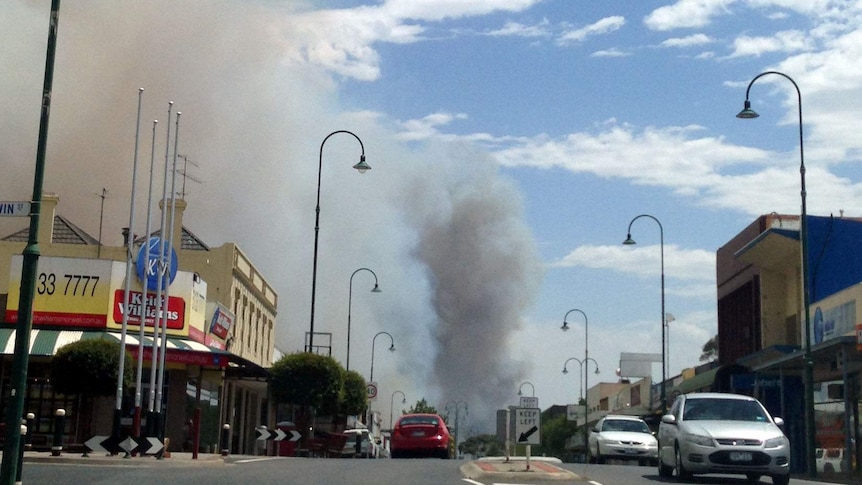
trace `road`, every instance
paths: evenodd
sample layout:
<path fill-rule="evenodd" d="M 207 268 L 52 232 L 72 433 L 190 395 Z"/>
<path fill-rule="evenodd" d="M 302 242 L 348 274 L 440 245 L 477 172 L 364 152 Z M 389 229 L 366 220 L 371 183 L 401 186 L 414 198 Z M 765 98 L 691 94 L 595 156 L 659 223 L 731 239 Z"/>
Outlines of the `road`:
<path fill-rule="evenodd" d="M 748 484 L 742 476 L 716 476 L 700 477 L 684 482 L 659 478 L 654 468 L 618 465 L 561 464 L 557 465 L 585 478 L 569 480 L 543 480 L 540 475 L 522 475 L 507 477 L 465 479 L 460 468 L 468 462 L 463 461 L 430 459 L 398 460 L 383 459 L 377 460 L 238 457 L 224 464 L 219 463 L 160 466 L 152 463 L 141 465 L 136 460 L 128 465 L 111 465 L 82 463 L 25 463 L 22 478 L 24 484 L 48 484 L 56 485 L 73 484 L 114 485 L 131 484 L 135 485 L 164 484 L 199 485 L 238 484 L 248 485 L 267 484 L 300 485 L 383 485 L 398 484 L 421 485 L 498 485 L 526 483 L 544 485 L 578 484 L 601 485 L 639 485 L 661 483 L 680 483 L 684 485 L 739 485 Z M 793 479 L 790 485 L 815 485 L 824 483 Z M 765 485 L 772 482 L 764 477 L 759 483 Z"/>

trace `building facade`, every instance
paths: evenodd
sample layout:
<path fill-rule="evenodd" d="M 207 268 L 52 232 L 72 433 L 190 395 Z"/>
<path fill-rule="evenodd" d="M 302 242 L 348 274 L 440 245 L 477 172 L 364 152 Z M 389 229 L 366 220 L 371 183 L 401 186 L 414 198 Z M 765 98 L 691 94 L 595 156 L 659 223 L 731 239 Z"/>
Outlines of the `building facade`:
<path fill-rule="evenodd" d="M 173 214 L 173 251 L 176 255 L 176 273 L 168 288 L 167 339 L 161 404 L 165 411 L 165 435 L 172 451 L 191 450 L 190 422 L 197 416 L 200 420 L 200 451 L 218 451 L 223 424 L 231 425 L 230 451 L 240 453 L 256 453 L 255 427 L 268 421 L 273 414 L 267 396 L 267 368 L 272 364 L 277 294 L 243 252 L 233 242 L 211 249 L 182 225 L 186 202 L 178 199 L 166 209 Z M 148 272 L 138 257 L 128 289 L 130 296 L 128 308 L 124 308 L 127 247 L 109 247 L 101 244 L 57 212 L 59 196 L 43 196 L 39 233 L 39 279 L 34 303 L 25 411 L 36 414 L 34 437 L 36 445 L 54 432 L 53 410 L 63 408 L 67 412 L 65 439 L 69 444 L 81 444 L 92 435 L 110 434 L 115 398 L 98 399 L 86 412 L 75 398 L 54 393 L 47 375 L 52 354 L 65 343 L 90 338 L 122 340 L 124 311 L 128 311 L 125 344 L 134 359 L 143 354 L 141 403 L 145 411 L 150 400 L 153 321 L 155 317 L 155 297 L 151 292 L 143 304 Z M 4 387 L 9 385 L 20 290 L 21 255 L 28 239 L 28 228 L 0 239 L 0 275 L 9 275 L 0 279 L 0 304 L 5 311 L 0 330 L 0 378 Z M 130 432 L 135 413 L 135 388 L 124 391 L 122 410 L 124 431 Z M 149 237 L 135 240 L 136 254 L 147 241 L 158 240 L 158 231 Z M 139 339 L 142 307 L 147 305 L 143 339 Z"/>

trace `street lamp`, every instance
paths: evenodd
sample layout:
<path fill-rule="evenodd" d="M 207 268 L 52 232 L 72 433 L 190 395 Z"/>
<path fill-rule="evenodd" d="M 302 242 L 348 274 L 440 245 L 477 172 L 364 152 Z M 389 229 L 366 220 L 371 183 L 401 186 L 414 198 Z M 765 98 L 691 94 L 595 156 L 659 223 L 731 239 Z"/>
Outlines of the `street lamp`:
<path fill-rule="evenodd" d="M 588 371 L 588 362 L 591 361 L 595 364 L 596 368 L 595 373 L 599 374 L 599 370 L 597 362 L 591 358 L 580 359 L 572 357 L 566 360 L 562 371 L 563 375 L 568 373 L 567 366 L 568 362 L 575 360 L 579 365 L 579 373 L 581 380 L 581 388 L 583 396 L 584 408 L 584 443 L 585 457 L 589 453 L 588 448 L 588 435 L 587 428 L 589 408 L 587 395 L 583 393 Z M 588 393 L 588 389 L 587 387 L 586 393 Z"/>
<path fill-rule="evenodd" d="M 660 402 L 662 414 L 666 413 L 667 409 L 666 392 L 665 382 L 667 378 L 666 373 L 666 342 L 665 283 L 664 260 L 664 248 L 663 227 L 660 221 L 654 216 L 647 214 L 641 214 L 632 219 L 629 223 L 626 240 L 622 242 L 625 245 L 633 245 L 637 243 L 631 238 L 631 226 L 638 218 L 645 217 L 652 219 L 658 224 L 660 231 L 660 249 L 661 271 L 661 341 L 662 375 L 660 387 Z"/>
<path fill-rule="evenodd" d="M 381 335 L 386 335 L 390 338 L 391 344 L 388 350 L 392 352 L 396 351 L 394 344 L 394 339 L 390 333 L 383 331 L 376 333 L 372 340 L 371 368 L 370 373 L 370 377 L 369 381 L 374 382 L 373 378 L 374 360 L 374 350 L 377 336 L 378 337 Z"/>
<path fill-rule="evenodd" d="M 360 271 L 368 271 L 374 276 L 375 282 L 374 286 L 371 292 L 380 293 L 381 291 L 378 285 L 378 281 L 376 273 L 372 270 L 363 267 L 358 269 L 353 272 L 350 278 L 349 292 L 348 309 L 347 336 L 347 347 L 346 366 L 346 370 L 350 370 L 349 364 L 350 354 L 351 317 L 352 287 L 353 277 Z"/>
<path fill-rule="evenodd" d="M 314 352 L 313 342 L 314 330 L 315 302 L 316 290 L 317 268 L 319 233 L 320 205 L 321 180 L 323 153 L 323 148 L 327 140 L 335 134 L 344 133 L 351 135 L 359 142 L 361 149 L 361 154 L 360 161 L 352 167 L 362 173 L 372 168 L 365 162 L 364 146 L 360 138 L 352 132 L 344 130 L 339 130 L 333 132 L 326 136 L 320 146 L 319 159 L 319 165 L 315 214 L 315 229 L 313 260 L 313 269 L 309 335 L 307 352 Z"/>
<path fill-rule="evenodd" d="M 524 385 L 529 384 L 532 390 L 532 395 L 530 396 L 535 397 L 535 390 L 534 386 L 531 382 L 527 381 L 525 381 L 519 386 L 518 395 L 522 397 L 522 389 Z"/>
<path fill-rule="evenodd" d="M 444 408 L 447 415 L 447 422 L 450 412 L 450 404 L 454 408 L 455 418 L 455 458 L 459 460 L 459 444 L 460 432 L 459 415 L 460 405 L 464 405 L 464 415 L 465 419 L 469 414 L 467 401 L 453 401 L 448 401 Z"/>
<path fill-rule="evenodd" d="M 763 76 L 771 74 L 779 75 L 791 82 L 797 93 L 799 135 L 801 202 L 800 234 L 801 252 L 801 263 L 804 322 L 805 328 L 804 357 L 805 363 L 804 374 L 805 396 L 806 458 L 809 475 L 814 478 L 816 474 L 815 436 L 813 382 L 813 361 L 810 342 L 811 328 L 809 310 L 810 304 L 808 258 L 808 245 L 805 170 L 803 140 L 803 125 L 801 92 L 797 84 L 789 75 L 776 71 L 766 71 L 754 77 L 750 82 L 747 88 L 744 109 L 735 116 L 744 119 L 751 119 L 759 116 L 751 107 L 749 96 L 752 85 Z"/>
<path fill-rule="evenodd" d="M 404 391 L 397 390 L 392 393 L 390 403 L 390 431 L 393 427 L 393 416 L 394 398 L 395 394 L 400 393 L 402 396 L 402 404 L 406 404 L 406 395 L 402 392 Z"/>
<path fill-rule="evenodd" d="M 563 331 L 567 331 L 569 328 L 567 324 L 567 318 L 570 313 L 574 312 L 578 312 L 584 317 L 585 321 L 585 346 L 584 363 L 589 359 L 588 352 L 588 319 L 586 313 L 579 309 L 573 309 L 568 311 L 565 315 L 563 324 L 561 328 Z M 582 383 L 582 392 L 584 384 L 588 386 L 587 377 L 585 374 Z M 565 364 L 564 369 L 565 371 Z"/>

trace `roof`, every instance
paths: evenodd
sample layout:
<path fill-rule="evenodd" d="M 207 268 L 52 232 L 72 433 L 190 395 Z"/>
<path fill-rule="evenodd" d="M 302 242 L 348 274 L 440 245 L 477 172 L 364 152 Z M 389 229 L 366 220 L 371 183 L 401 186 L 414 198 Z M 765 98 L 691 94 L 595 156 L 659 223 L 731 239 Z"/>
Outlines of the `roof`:
<path fill-rule="evenodd" d="M 209 251 L 210 249 L 203 241 L 185 227 L 182 227 L 182 236 L 181 250 L 194 250 Z M 154 238 L 161 236 L 161 230 L 157 230 L 150 233 L 150 237 Z M 142 244 L 146 238 L 144 235 L 135 239 L 135 242 Z"/>
<path fill-rule="evenodd" d="M 59 215 L 55 215 L 53 221 L 53 227 L 52 242 L 62 244 L 89 245 L 101 245 L 99 241 L 65 218 Z M 28 242 L 29 238 L 29 226 L 19 231 L 2 238 L 3 241 L 14 242 Z"/>

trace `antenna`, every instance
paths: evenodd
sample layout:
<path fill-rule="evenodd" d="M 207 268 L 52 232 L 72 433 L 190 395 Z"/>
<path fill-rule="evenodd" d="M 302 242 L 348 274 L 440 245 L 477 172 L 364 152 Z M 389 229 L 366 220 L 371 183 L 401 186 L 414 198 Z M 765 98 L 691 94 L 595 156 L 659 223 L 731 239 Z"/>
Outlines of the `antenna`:
<path fill-rule="evenodd" d="M 185 155 L 179 155 L 178 153 L 177 157 L 183 159 L 183 167 L 180 171 L 178 168 L 177 173 L 183 176 L 182 188 L 180 192 L 177 193 L 183 201 L 187 193 L 186 190 L 186 181 L 187 179 L 200 184 L 204 182 L 193 176 L 189 175 L 188 170 L 188 164 L 192 165 L 199 168 L 199 165 L 195 162 L 189 159 L 189 157 Z"/>
<path fill-rule="evenodd" d="M 102 244 L 102 233 L 103 223 L 104 207 L 105 201 L 107 194 L 107 190 L 103 187 L 100 194 L 95 194 L 101 198 L 100 210 L 99 227 L 98 239 L 97 256 L 100 257 L 100 251 Z"/>

